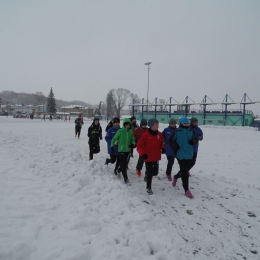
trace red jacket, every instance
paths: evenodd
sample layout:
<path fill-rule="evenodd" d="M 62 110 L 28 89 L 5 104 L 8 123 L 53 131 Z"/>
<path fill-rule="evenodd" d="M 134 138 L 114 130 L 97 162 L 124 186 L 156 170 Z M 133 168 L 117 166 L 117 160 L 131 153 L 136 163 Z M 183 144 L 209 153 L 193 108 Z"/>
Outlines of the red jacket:
<path fill-rule="evenodd" d="M 159 132 L 155 135 L 152 135 L 149 131 L 146 131 L 140 139 L 137 144 L 137 150 L 140 156 L 144 155 L 142 154 L 147 154 L 148 156 L 149 157 L 145 160 L 143 161 L 148 162 L 152 162 L 161 160 L 161 149 L 164 148 L 165 148 L 164 143 L 164 138 L 161 132 L 157 131 Z"/>
<path fill-rule="evenodd" d="M 139 141 L 142 136 L 148 129 L 148 128 L 143 129 L 140 127 L 139 127 L 135 129 L 134 134 L 135 139 L 136 143 Z"/>

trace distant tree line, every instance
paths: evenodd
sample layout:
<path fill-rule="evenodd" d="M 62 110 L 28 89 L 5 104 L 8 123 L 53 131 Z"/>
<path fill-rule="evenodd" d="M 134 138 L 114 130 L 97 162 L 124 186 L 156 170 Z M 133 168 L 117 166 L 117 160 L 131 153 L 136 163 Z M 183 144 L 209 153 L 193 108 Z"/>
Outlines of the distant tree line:
<path fill-rule="evenodd" d="M 0 92 L 0 96 L 2 105 L 7 104 L 40 105 L 44 105 L 48 113 L 54 114 L 61 109 L 62 106 L 66 106 L 72 104 L 79 104 L 88 107 L 94 107 L 96 115 L 104 115 L 109 118 L 115 116 L 120 117 L 123 108 L 126 108 L 131 113 L 131 107 L 128 106 L 133 98 L 138 99 L 137 95 L 130 92 L 129 90 L 121 88 L 116 89 L 112 89 L 107 93 L 105 101 L 99 103 L 99 105 L 95 105 L 93 106 L 88 103 L 81 101 L 74 100 L 70 101 L 57 100 L 54 95 L 52 87 L 47 97 L 41 92 L 37 92 L 33 94 L 25 93 L 19 93 L 12 91 L 4 91 Z"/>
<path fill-rule="evenodd" d="M 3 105 L 10 104 L 14 104 L 35 105 L 43 105 L 47 107 L 47 98 L 42 92 L 28 93 L 22 93 L 24 92 L 19 93 L 12 91 L 4 91 L 0 92 L 1 104 Z M 92 107 L 92 105 L 83 101 L 75 100 L 69 101 L 65 101 L 57 99 L 56 100 L 56 107 L 58 111 L 62 106 L 66 106 L 72 104 L 80 104 L 87 107 Z"/>

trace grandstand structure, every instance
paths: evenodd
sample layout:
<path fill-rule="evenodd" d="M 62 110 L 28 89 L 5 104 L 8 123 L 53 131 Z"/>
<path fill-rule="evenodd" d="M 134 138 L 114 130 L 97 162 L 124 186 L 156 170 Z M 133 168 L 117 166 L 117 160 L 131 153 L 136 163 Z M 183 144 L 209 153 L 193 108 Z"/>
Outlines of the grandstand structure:
<path fill-rule="evenodd" d="M 133 99 L 129 105 L 131 114 L 138 119 L 144 118 L 148 119 L 151 118 L 155 118 L 162 123 L 168 123 L 169 118 L 174 118 L 178 121 L 181 117 L 185 116 L 189 118 L 196 117 L 200 125 L 212 125 L 235 126 L 251 126 L 255 117 L 252 110 L 247 110 L 245 106 L 260 103 L 260 101 L 252 101 L 245 92 L 240 102 L 234 102 L 228 94 L 226 94 L 222 102 L 213 102 L 206 94 L 200 103 L 197 103 L 187 96 L 182 103 L 177 102 L 174 98 L 170 97 L 167 102 L 165 100 L 156 98 L 152 103 L 144 99 Z M 240 107 L 239 109 L 232 109 L 230 105 L 236 105 Z M 222 107 L 211 109 L 210 106 Z"/>

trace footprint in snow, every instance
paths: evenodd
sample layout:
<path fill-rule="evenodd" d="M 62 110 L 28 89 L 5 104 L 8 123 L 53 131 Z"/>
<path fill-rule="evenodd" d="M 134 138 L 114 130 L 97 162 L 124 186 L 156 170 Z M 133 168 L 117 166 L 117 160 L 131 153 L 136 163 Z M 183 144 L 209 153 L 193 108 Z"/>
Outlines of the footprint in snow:
<path fill-rule="evenodd" d="M 250 212 L 247 212 L 248 216 L 251 217 L 256 217 L 256 215 L 252 212 L 248 211 Z"/>
<path fill-rule="evenodd" d="M 193 211 L 192 210 L 188 210 L 186 211 L 188 215 L 193 215 Z"/>

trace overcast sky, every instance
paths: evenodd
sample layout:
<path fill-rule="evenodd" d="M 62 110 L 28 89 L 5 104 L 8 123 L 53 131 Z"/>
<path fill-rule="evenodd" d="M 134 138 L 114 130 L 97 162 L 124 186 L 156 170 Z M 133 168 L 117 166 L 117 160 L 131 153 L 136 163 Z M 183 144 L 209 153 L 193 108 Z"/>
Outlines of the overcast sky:
<path fill-rule="evenodd" d="M 111 88 L 125 88 L 136 94 L 141 98 L 146 98 L 147 88 L 147 67 L 143 64 L 151 60 L 149 99 L 160 98 L 168 100 L 170 96 L 182 103 L 187 95 L 196 102 L 201 102 L 205 94 L 215 102 L 221 102 L 227 93 L 235 101 L 241 101 L 245 92 L 254 101 L 260 101 L 260 0 L 254 0 L 193 1 L 155 0 L 95 0 L 91 1 L 85 0 L 44 0 L 38 1 L 0 0 L 0 91 L 5 90 L 31 93 L 42 92 L 47 96 L 52 86 L 56 98 L 66 100 L 81 100 L 95 105 L 104 99 Z M 260 105 L 247 106 L 260 115 Z"/>

